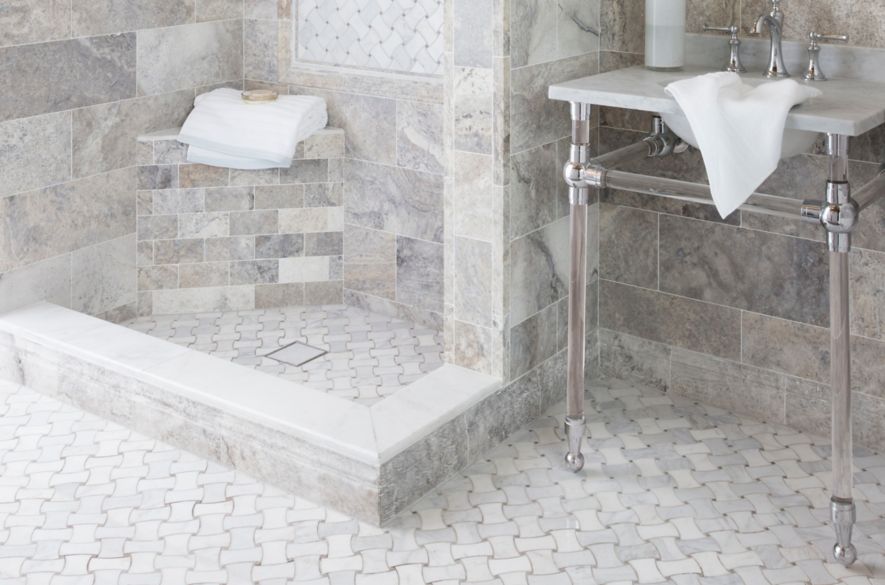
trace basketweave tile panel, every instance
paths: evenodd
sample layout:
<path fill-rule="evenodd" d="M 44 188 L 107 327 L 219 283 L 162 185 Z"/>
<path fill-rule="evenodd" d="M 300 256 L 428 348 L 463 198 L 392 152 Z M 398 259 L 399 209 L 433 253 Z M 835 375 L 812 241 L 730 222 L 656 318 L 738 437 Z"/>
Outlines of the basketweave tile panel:
<path fill-rule="evenodd" d="M 0 384 L 0 543 L 2 576 L 14 583 L 69 583 L 236 584 L 309 583 L 319 585 L 583 585 L 621 582 L 688 585 L 769 585 L 785 583 L 880 585 L 885 581 L 885 456 L 859 451 L 856 460 L 858 562 L 849 570 L 829 561 L 832 533 L 828 518 L 829 465 L 826 442 L 777 425 L 761 424 L 711 408 L 675 405 L 662 394 L 618 384 L 594 386 L 586 469 L 577 476 L 562 468 L 561 404 L 508 438 L 381 529 L 369 525 L 76 409 L 22 387 Z"/>
<path fill-rule="evenodd" d="M 297 36 L 296 59 L 305 62 L 425 75 L 441 75 L 443 70 L 444 40 L 443 36 L 444 12 L 442 0 L 297 0 L 296 5 L 298 31 Z"/>

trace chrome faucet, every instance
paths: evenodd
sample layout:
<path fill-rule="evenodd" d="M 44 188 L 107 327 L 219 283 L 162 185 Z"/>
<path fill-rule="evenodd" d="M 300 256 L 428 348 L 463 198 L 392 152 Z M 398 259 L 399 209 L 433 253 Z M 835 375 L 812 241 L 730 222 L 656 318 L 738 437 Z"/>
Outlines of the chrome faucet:
<path fill-rule="evenodd" d="M 758 18 L 753 28 L 752 32 L 756 34 L 761 34 L 763 28 L 768 28 L 771 43 L 769 67 L 765 75 L 768 78 L 786 78 L 791 76 L 786 68 L 783 58 L 782 40 L 784 25 L 784 14 L 780 7 L 780 0 L 771 0 L 771 12 L 763 15 Z"/>

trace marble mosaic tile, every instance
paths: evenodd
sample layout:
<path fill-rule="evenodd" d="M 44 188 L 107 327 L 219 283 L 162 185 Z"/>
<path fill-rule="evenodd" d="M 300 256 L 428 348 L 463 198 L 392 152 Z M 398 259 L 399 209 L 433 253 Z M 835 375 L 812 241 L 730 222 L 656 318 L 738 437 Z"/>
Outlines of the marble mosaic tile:
<path fill-rule="evenodd" d="M 144 30 L 139 32 L 138 53 L 139 68 L 138 73 L 138 91 L 140 95 L 152 95 L 242 78 L 243 72 L 242 20 L 223 21 L 193 24 L 182 26 Z"/>
<path fill-rule="evenodd" d="M 0 123 L 0 196 L 42 188 L 52 184 L 61 183 L 71 178 L 71 114 L 66 112 L 45 115 Z"/>
<path fill-rule="evenodd" d="M 135 97 L 136 42 L 134 32 L 116 35 L 102 36 L 35 44 L 20 45 L 0 49 L 0 85 L 17 88 L 0 106 L 0 121 L 59 111 Z M 97 70 L 104 72 L 100 77 L 92 74 Z"/>

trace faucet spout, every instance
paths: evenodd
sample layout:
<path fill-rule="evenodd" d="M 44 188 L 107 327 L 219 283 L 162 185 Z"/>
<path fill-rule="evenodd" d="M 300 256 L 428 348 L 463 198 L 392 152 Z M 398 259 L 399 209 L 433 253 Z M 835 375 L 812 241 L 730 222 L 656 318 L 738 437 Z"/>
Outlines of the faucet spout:
<path fill-rule="evenodd" d="M 774 11 L 770 14 L 764 14 L 757 19 L 752 30 L 754 34 L 761 34 L 763 29 L 767 28 L 771 39 L 769 67 L 765 75 L 768 78 L 786 78 L 790 76 L 783 59 L 782 36 L 783 38 L 783 13 L 779 11 Z"/>

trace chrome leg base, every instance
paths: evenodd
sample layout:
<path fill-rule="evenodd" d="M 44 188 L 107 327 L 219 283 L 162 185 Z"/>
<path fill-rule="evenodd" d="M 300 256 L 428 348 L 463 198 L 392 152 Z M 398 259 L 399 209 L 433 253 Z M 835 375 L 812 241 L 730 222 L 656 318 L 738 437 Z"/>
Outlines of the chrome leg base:
<path fill-rule="evenodd" d="M 856 520 L 856 510 L 854 502 L 850 500 L 840 500 L 833 498 L 831 501 L 831 516 L 835 531 L 837 541 L 833 549 L 835 560 L 844 566 L 850 566 L 856 561 L 857 555 L 856 548 L 851 543 L 853 526 Z"/>
<path fill-rule="evenodd" d="M 581 450 L 583 438 L 585 433 L 586 425 L 585 419 L 582 415 L 581 417 L 566 417 L 565 422 L 565 432 L 568 443 L 569 450 L 565 457 L 565 461 L 569 469 L 574 472 L 578 472 L 583 469 L 585 460 Z"/>

